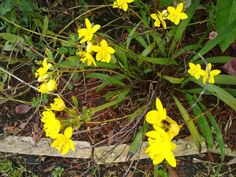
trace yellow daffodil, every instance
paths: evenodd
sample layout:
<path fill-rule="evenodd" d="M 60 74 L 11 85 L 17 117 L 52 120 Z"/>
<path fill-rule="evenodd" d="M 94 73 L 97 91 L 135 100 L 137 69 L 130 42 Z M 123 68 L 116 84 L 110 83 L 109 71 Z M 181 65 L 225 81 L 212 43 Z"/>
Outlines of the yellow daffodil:
<path fill-rule="evenodd" d="M 166 29 L 166 24 L 165 20 L 167 16 L 166 15 L 167 11 L 166 13 L 166 10 L 165 10 L 161 12 L 157 11 L 157 15 L 156 13 L 151 14 L 151 18 L 153 18 L 155 20 L 154 25 L 156 27 L 160 27 L 161 23 L 164 29 Z"/>
<path fill-rule="evenodd" d="M 182 3 L 180 3 L 176 8 L 175 10 L 175 8 L 171 6 L 167 7 L 167 9 L 169 13 L 169 16 L 168 14 L 167 19 L 171 21 L 176 25 L 178 25 L 180 21 L 180 20 L 185 19 L 189 18 L 188 17 L 184 12 L 182 12 L 184 4 Z"/>
<path fill-rule="evenodd" d="M 89 66 L 93 64 L 95 66 L 97 66 L 94 58 L 90 53 L 83 51 L 81 51 L 76 54 L 80 56 L 80 60 L 84 63 L 87 62 L 88 67 Z"/>
<path fill-rule="evenodd" d="M 43 114 L 43 118 L 42 116 L 41 120 L 44 124 L 44 130 L 46 134 L 46 136 L 52 138 L 56 138 L 60 130 L 61 126 L 61 125 L 60 121 L 56 118 L 54 113 L 53 112 L 49 110 L 50 111 L 45 111 L 41 114 Z"/>
<path fill-rule="evenodd" d="M 169 124 L 167 133 L 172 140 L 176 135 L 180 134 L 179 133 L 180 127 L 177 123 L 177 122 L 172 119 L 168 116 L 167 115 L 166 122 L 168 122 L 168 124 Z"/>
<path fill-rule="evenodd" d="M 100 25 L 96 25 L 92 26 L 92 25 L 89 20 L 89 19 L 86 18 L 85 21 L 86 28 L 79 29 L 78 32 L 80 38 L 82 38 L 82 41 L 81 39 L 80 43 L 84 43 L 84 42 L 92 40 L 94 33 L 102 27 Z"/>
<path fill-rule="evenodd" d="M 64 132 L 64 134 L 58 134 L 56 138 L 52 144 L 51 143 L 51 147 L 56 149 L 60 152 L 61 152 L 62 155 L 66 154 L 70 149 L 73 151 L 75 151 L 74 143 L 73 142 L 70 138 L 72 137 L 72 133 L 73 133 L 72 127 L 67 127 Z"/>
<path fill-rule="evenodd" d="M 111 59 L 111 54 L 114 54 L 115 52 L 115 50 L 107 44 L 106 40 L 103 39 L 100 43 L 100 46 L 92 46 L 92 50 L 95 52 L 97 52 L 96 56 L 96 60 L 98 61 L 105 62 L 109 63 Z"/>
<path fill-rule="evenodd" d="M 189 74 L 197 79 L 199 79 L 202 75 L 203 77 L 204 71 L 203 69 L 202 71 L 200 64 L 196 64 L 196 65 L 192 63 L 189 63 L 189 67 L 190 69 L 188 71 Z"/>
<path fill-rule="evenodd" d="M 113 8 L 117 8 L 122 9 L 125 11 L 127 11 L 128 7 L 128 3 L 130 3 L 134 1 L 135 0 L 115 0 L 113 4 Z"/>
<path fill-rule="evenodd" d="M 39 92 L 44 93 L 52 92 L 56 89 L 57 85 L 55 80 L 53 79 L 49 80 L 48 82 L 44 83 L 41 84 L 38 89 Z"/>
<path fill-rule="evenodd" d="M 38 82 L 43 82 L 47 80 L 49 76 L 47 73 L 48 71 L 52 66 L 52 64 L 48 63 L 47 64 L 47 60 L 46 58 L 43 60 L 42 67 L 39 68 L 35 73 L 35 77 L 38 77 Z"/>
<path fill-rule="evenodd" d="M 162 125 L 162 121 L 166 119 L 167 114 L 166 113 L 166 109 L 164 109 L 160 99 L 158 98 L 156 98 L 156 109 L 158 110 L 153 110 L 149 111 L 146 115 L 146 121 L 151 124 L 160 126 Z"/>
<path fill-rule="evenodd" d="M 45 111 L 43 111 L 42 114 L 43 115 L 41 119 L 42 122 L 45 123 L 49 120 L 53 118 L 54 119 L 56 119 L 55 115 L 56 114 L 49 110 Z"/>
<path fill-rule="evenodd" d="M 51 108 L 51 110 L 58 111 L 63 111 L 65 108 L 66 107 L 64 101 L 58 96 L 59 97 L 54 99 L 54 103 L 52 103 L 50 104 Z"/>
<path fill-rule="evenodd" d="M 173 167 L 176 167 L 176 160 L 172 152 L 172 150 L 176 148 L 176 146 L 175 144 L 171 142 L 171 139 L 167 133 L 161 128 L 157 126 L 154 126 L 154 130 L 152 131 L 147 132 L 146 135 L 148 138 L 149 145 L 146 150 L 145 152 L 149 155 L 152 160 L 154 165 L 160 164 L 165 158 L 169 164 Z"/>
<path fill-rule="evenodd" d="M 208 78 L 208 82 L 211 83 L 215 83 L 215 81 L 214 77 L 221 73 L 221 71 L 219 70 L 211 70 L 212 65 L 211 64 L 210 62 L 207 66 L 206 70 L 204 71 L 203 78 L 203 83 L 205 84 Z"/>

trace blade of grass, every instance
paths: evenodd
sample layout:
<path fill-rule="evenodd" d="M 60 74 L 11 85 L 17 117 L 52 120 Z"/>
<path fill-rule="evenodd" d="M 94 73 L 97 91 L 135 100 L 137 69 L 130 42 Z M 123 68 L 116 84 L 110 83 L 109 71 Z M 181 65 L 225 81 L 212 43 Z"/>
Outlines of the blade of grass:
<path fill-rule="evenodd" d="M 194 113 L 195 117 L 197 117 L 199 127 L 201 132 L 210 148 L 212 149 L 213 147 L 213 137 L 210 126 L 209 125 L 207 121 L 205 116 L 204 116 L 202 111 L 200 107 L 199 107 L 197 103 L 192 109 L 193 113 Z M 190 104 L 191 105 L 193 105 L 195 102 L 192 96 L 188 94 L 186 94 L 185 97 Z"/>
<path fill-rule="evenodd" d="M 193 140 L 195 143 L 195 144 L 199 150 L 200 152 L 201 150 L 201 137 L 198 131 L 198 130 L 190 116 L 179 100 L 174 96 L 173 97 L 177 107 L 179 110 L 189 130 L 192 136 Z"/>
<path fill-rule="evenodd" d="M 225 103 L 229 106 L 236 111 L 236 98 L 234 97 L 226 91 L 220 87 L 217 86 L 212 84 L 209 84 L 206 89 L 208 91 L 212 94 L 216 96 L 219 99 Z M 194 82 L 203 87 L 204 87 L 204 85 L 202 81 L 198 80 L 197 80 L 194 78 L 190 78 L 190 80 Z"/>
<path fill-rule="evenodd" d="M 205 111 L 209 121 L 210 121 L 211 124 L 213 128 L 214 132 L 216 135 L 217 142 L 218 142 L 221 154 L 221 159 L 222 163 L 224 161 L 225 153 L 225 148 L 224 139 L 220 128 L 216 121 L 216 118 L 212 115 L 210 111 L 206 109 L 205 105 L 200 102 L 198 102 L 198 103 L 203 111 Z"/>

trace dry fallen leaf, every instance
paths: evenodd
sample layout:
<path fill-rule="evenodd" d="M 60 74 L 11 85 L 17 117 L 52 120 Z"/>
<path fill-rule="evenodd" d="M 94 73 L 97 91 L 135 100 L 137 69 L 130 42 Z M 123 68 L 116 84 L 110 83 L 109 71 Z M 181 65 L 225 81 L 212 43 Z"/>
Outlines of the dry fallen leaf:
<path fill-rule="evenodd" d="M 18 114 L 25 114 L 32 108 L 28 105 L 21 104 L 15 107 L 15 113 Z"/>
<path fill-rule="evenodd" d="M 229 74 L 234 75 L 236 76 L 236 58 L 233 59 L 226 63 L 223 67 Z"/>
<path fill-rule="evenodd" d="M 179 177 L 179 176 L 174 168 L 168 165 L 166 167 L 168 171 L 168 176 L 171 177 Z"/>

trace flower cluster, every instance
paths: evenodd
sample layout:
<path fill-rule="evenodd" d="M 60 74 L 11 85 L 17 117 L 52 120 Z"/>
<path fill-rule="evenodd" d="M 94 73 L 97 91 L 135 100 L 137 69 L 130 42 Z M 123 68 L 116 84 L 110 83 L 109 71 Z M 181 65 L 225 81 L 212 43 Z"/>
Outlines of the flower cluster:
<path fill-rule="evenodd" d="M 172 150 L 176 148 L 176 146 L 172 141 L 173 138 L 179 133 L 180 127 L 177 123 L 177 122 L 172 119 L 167 115 L 166 110 L 163 106 L 159 98 L 156 98 L 156 109 L 158 110 L 153 110 L 149 111 L 146 115 L 146 121 L 152 125 L 154 129 L 146 133 L 146 135 L 148 138 L 149 145 L 146 150 L 145 152 L 149 155 L 153 162 L 153 164 L 160 164 L 165 158 L 169 164 L 174 167 L 176 166 L 176 160 L 172 152 Z"/>
<path fill-rule="evenodd" d="M 208 83 L 212 83 L 213 85 L 215 83 L 215 79 L 214 77 L 220 74 L 221 71 L 219 70 L 211 70 L 212 66 L 211 63 L 208 64 L 205 70 L 201 69 L 201 68 L 200 64 L 196 64 L 196 65 L 192 63 L 189 63 L 189 68 L 188 72 L 189 74 L 197 79 L 199 79 L 201 76 L 203 80 L 204 85 L 208 80 Z"/>
<path fill-rule="evenodd" d="M 135 0 L 115 0 L 113 4 L 113 8 L 117 8 L 122 9 L 125 11 L 129 10 L 128 9 L 128 3 L 130 3 L 134 1 Z"/>
<path fill-rule="evenodd" d="M 43 83 L 39 86 L 38 91 L 42 93 L 45 93 L 52 92 L 56 89 L 57 85 L 56 80 L 51 76 L 53 76 L 53 72 L 49 72 L 52 67 L 53 67 L 52 64 L 47 62 L 47 58 L 45 58 L 42 63 L 42 67 L 39 68 L 35 73 L 35 77 L 38 78 L 38 82 L 42 82 Z"/>
<path fill-rule="evenodd" d="M 158 11 L 155 13 L 151 14 L 151 18 L 153 18 L 155 20 L 154 25 L 156 27 L 160 27 L 162 25 L 165 30 L 167 26 L 165 20 L 169 20 L 175 24 L 176 25 L 178 25 L 181 19 L 182 20 L 187 19 L 188 17 L 183 11 L 184 4 L 183 3 L 179 3 L 176 8 L 172 7 L 173 6 L 169 6 L 168 5 L 167 10 L 163 10 L 162 12 Z"/>
<path fill-rule="evenodd" d="M 95 42 L 93 42 L 97 40 L 93 40 L 94 33 L 102 27 L 100 25 L 96 25 L 92 26 L 91 22 L 86 17 L 85 22 L 85 24 L 86 28 L 82 28 L 78 30 L 78 34 L 80 39 L 81 37 L 80 43 L 82 44 L 86 42 L 87 42 L 86 49 L 87 50 L 77 52 L 77 56 L 78 54 L 80 56 L 80 60 L 84 63 L 87 62 L 88 65 L 92 65 L 96 66 L 96 64 L 93 54 L 96 53 L 96 60 L 99 61 L 109 63 L 111 59 L 111 55 L 115 53 L 115 50 L 106 43 L 108 42 L 104 39 L 101 40 L 100 45 L 95 45 Z"/>
<path fill-rule="evenodd" d="M 72 133 L 73 133 L 72 127 L 67 127 L 64 132 L 64 134 L 59 133 L 61 129 L 61 124 L 60 120 L 56 117 L 56 114 L 52 111 L 63 111 L 66 107 L 64 102 L 59 96 L 53 100 L 55 102 L 50 104 L 50 108 L 46 108 L 46 110 L 42 112 L 42 116 L 41 121 L 44 123 L 43 128 L 46 134 L 46 137 L 52 138 L 54 140 L 50 147 L 52 147 L 58 150 L 63 155 L 67 153 L 70 149 L 75 152 L 75 148 L 73 142 L 70 138 L 72 137 Z"/>

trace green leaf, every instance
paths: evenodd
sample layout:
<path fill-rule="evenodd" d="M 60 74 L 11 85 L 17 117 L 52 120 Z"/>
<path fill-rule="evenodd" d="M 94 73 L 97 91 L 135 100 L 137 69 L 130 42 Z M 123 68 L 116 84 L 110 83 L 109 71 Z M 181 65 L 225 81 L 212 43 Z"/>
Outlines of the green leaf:
<path fill-rule="evenodd" d="M 48 59 L 52 61 L 54 60 L 53 57 L 53 55 L 50 49 L 46 48 L 45 52 Z"/>
<path fill-rule="evenodd" d="M 236 98 L 234 97 L 226 91 L 220 87 L 217 86 L 212 84 L 209 84 L 206 89 L 208 91 L 212 94 L 216 96 L 219 99 L 225 103 L 229 106 L 236 111 Z M 201 80 L 197 80 L 194 78 L 190 78 L 190 80 L 194 82 L 203 87 L 205 86 Z"/>
<path fill-rule="evenodd" d="M 232 85 L 236 85 L 236 76 L 232 75 L 226 75 L 220 74 L 222 75 L 219 75 L 215 77 L 215 83 L 218 84 Z"/>
<path fill-rule="evenodd" d="M 173 97 L 177 107 L 179 110 L 189 130 L 192 136 L 193 140 L 195 143 L 195 144 L 199 150 L 200 152 L 201 150 L 201 137 L 198 131 L 198 130 L 190 116 L 179 100 L 174 96 Z"/>
<path fill-rule="evenodd" d="M 142 143 L 142 141 L 148 128 L 148 124 L 145 120 L 143 127 L 137 132 L 133 141 L 131 142 L 129 150 L 128 159 L 132 158 L 133 155 L 139 150 Z"/>
<path fill-rule="evenodd" d="M 213 130 L 216 135 L 217 142 L 218 142 L 221 154 L 221 159 L 222 163 L 224 161 L 225 153 L 225 149 L 224 140 L 221 130 L 216 121 L 216 118 L 211 114 L 209 110 L 207 110 L 204 104 L 203 104 L 199 101 L 198 103 L 203 111 L 205 111 L 209 121 L 210 121 L 211 124 L 213 128 Z"/>
<path fill-rule="evenodd" d="M 78 100 L 75 96 L 72 96 L 72 100 L 75 107 L 76 108 L 78 108 L 79 105 Z"/>
<path fill-rule="evenodd" d="M 156 43 L 154 42 L 148 46 L 142 51 L 141 56 L 144 56 L 145 57 L 149 55 L 155 47 L 156 45 Z"/>
<path fill-rule="evenodd" d="M 222 30 L 218 31 L 218 35 L 212 40 L 208 41 L 202 49 L 193 57 L 191 61 L 193 61 L 199 58 L 204 55 L 218 44 L 224 39 L 225 39 L 225 34 L 227 34 L 231 32 L 231 29 L 235 27 L 236 25 L 236 20 L 234 20 L 230 25 L 223 28 Z"/>
<path fill-rule="evenodd" d="M 0 33 L 0 37 L 1 37 L 6 40 L 10 42 L 18 42 L 19 41 L 23 43 L 24 41 L 25 40 L 21 37 L 20 36 L 9 33 Z"/>
<path fill-rule="evenodd" d="M 124 78 L 123 76 L 121 79 L 117 79 L 117 78 L 113 76 L 109 76 L 108 74 L 97 73 L 93 72 L 95 73 L 91 73 L 87 75 L 86 74 L 86 78 L 93 78 L 100 79 L 109 83 L 112 84 L 123 86 L 127 86 L 120 80 Z"/>
<path fill-rule="evenodd" d="M 162 78 L 168 81 L 173 84 L 178 84 L 183 83 L 181 82 L 185 79 L 184 78 L 180 78 L 172 77 L 165 75 L 163 76 L 162 77 Z"/>
<path fill-rule="evenodd" d="M 224 64 L 233 59 L 235 57 L 227 56 L 217 56 L 213 57 L 205 58 L 205 60 L 209 63 L 220 63 Z M 200 60 L 199 60 L 194 63 L 200 64 L 204 64 L 204 61 Z"/>
<path fill-rule="evenodd" d="M 42 30 L 42 34 L 45 35 L 48 29 L 49 20 L 48 19 L 47 14 L 44 18 Z"/>
<path fill-rule="evenodd" d="M 226 0 L 228 1 L 217 0 L 216 11 L 216 30 L 219 31 L 227 26 L 229 26 L 232 22 L 236 20 L 236 0 Z M 223 53 L 224 52 L 234 40 L 236 35 L 236 28 L 234 25 L 233 29 L 232 27 L 228 33 L 225 33 L 225 38 L 220 42 L 220 46 Z"/>
<path fill-rule="evenodd" d="M 115 55 L 125 68 L 128 69 L 129 67 L 128 63 L 128 59 L 125 51 L 123 50 L 122 49 L 122 48 L 116 45 L 115 48 Z"/>
<path fill-rule="evenodd" d="M 147 62 L 155 64 L 167 65 L 174 64 L 172 65 L 177 65 L 177 63 L 174 59 L 170 58 L 155 58 L 151 57 L 139 56 L 139 59 L 143 60 Z"/>
<path fill-rule="evenodd" d="M 93 113 L 93 114 L 97 112 L 105 109 L 109 107 L 114 106 L 125 100 L 127 94 L 129 93 L 130 89 L 126 89 L 122 92 L 120 92 L 120 93 L 116 100 L 106 103 L 102 105 L 100 105 L 94 108 L 91 108 L 91 109 Z"/>
<path fill-rule="evenodd" d="M 135 32 L 139 26 L 142 22 L 141 20 L 138 24 L 137 22 L 137 25 L 130 31 L 126 41 L 126 49 L 128 49 L 130 45 L 131 41 L 134 37 Z"/>
<path fill-rule="evenodd" d="M 213 148 L 213 136 L 211 132 L 211 129 L 201 109 L 198 105 L 197 103 L 192 109 L 193 113 L 194 113 L 195 117 L 197 117 L 199 127 L 206 141 L 210 148 Z M 189 105 L 193 105 L 195 102 L 192 96 L 188 94 L 186 94 L 185 97 L 188 101 L 191 104 Z"/>

